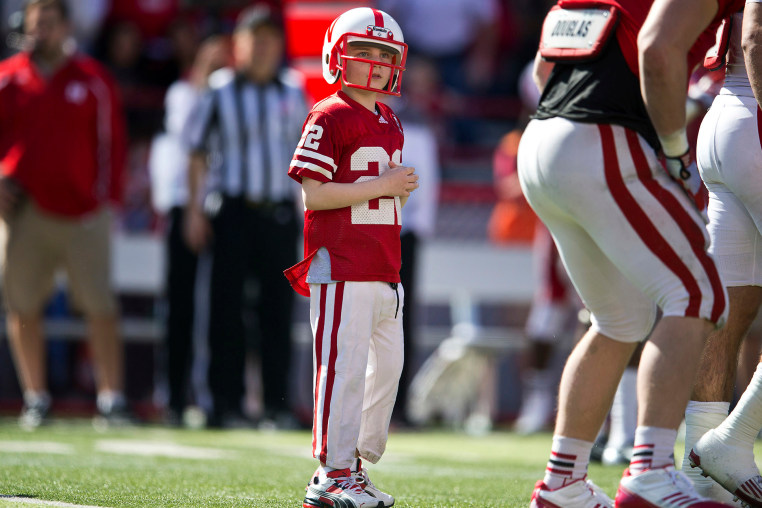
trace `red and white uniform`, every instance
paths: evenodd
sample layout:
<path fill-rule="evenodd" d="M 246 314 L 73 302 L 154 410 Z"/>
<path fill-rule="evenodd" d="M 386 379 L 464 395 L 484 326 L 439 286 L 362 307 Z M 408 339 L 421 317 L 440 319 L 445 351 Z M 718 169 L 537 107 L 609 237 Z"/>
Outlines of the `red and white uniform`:
<path fill-rule="evenodd" d="M 621 342 L 641 341 L 648 335 L 656 318 L 656 304 L 666 316 L 701 317 L 721 325 L 727 316 L 725 290 L 712 257 L 707 252 L 708 236 L 701 217 L 678 185 L 667 174 L 656 157 L 657 142 L 641 99 L 637 71 L 636 37 L 652 3 L 639 0 L 600 1 L 601 6 L 618 6 L 622 16 L 614 34 L 596 61 L 556 63 L 540 102 L 541 119 L 529 123 L 519 147 L 519 177 L 527 199 L 551 232 L 574 285 L 592 316 L 592 329 Z M 696 64 L 714 41 L 715 22 L 708 33 L 702 35 L 689 56 Z M 561 0 L 563 7 L 590 6 L 590 2 Z M 731 5 L 721 0 L 718 21 Z"/>
<path fill-rule="evenodd" d="M 399 282 L 401 207 L 399 197 L 384 197 L 354 206 L 330 210 L 305 210 L 304 244 L 305 260 L 285 272 L 296 290 L 304 294 L 307 287 L 306 277 L 311 263 L 320 248 L 325 248 L 330 258 L 330 275 L 325 283 L 310 283 L 311 312 L 310 317 L 314 338 L 314 394 L 313 455 L 330 467 L 341 469 L 351 466 L 356 448 L 362 457 L 375 464 L 385 450 L 389 424 L 403 362 L 402 308 L 404 293 L 401 286 L 391 287 Z M 340 91 L 316 105 L 305 122 L 302 138 L 292 160 L 289 175 L 299 182 L 305 177 L 319 181 L 349 184 L 375 178 L 388 168 L 389 161 L 401 162 L 403 135 L 398 119 L 386 105 L 377 102 L 377 113 L 371 112 Z"/>
<path fill-rule="evenodd" d="M 708 216 L 710 220 L 708 227 L 711 240 L 710 252 L 715 256 L 725 286 L 762 285 L 762 117 L 747 75 L 741 43 L 742 12 L 731 17 L 732 29 L 728 48 L 725 84 L 702 122 L 697 143 L 697 164 L 709 192 Z"/>
<path fill-rule="evenodd" d="M 69 217 L 79 217 L 90 213 L 109 201 L 121 200 L 126 149 L 125 130 L 121 107 L 114 82 L 99 63 L 83 55 L 74 55 L 49 78 L 42 77 L 27 53 L 20 53 L 0 63 L 0 164 L 5 176 L 13 177 L 41 209 L 52 214 Z"/>

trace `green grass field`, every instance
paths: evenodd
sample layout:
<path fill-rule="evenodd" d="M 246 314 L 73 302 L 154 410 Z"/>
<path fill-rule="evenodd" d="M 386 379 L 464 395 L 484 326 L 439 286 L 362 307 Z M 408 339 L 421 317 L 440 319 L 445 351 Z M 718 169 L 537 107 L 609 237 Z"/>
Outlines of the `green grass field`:
<path fill-rule="evenodd" d="M 0 506 L 26 507 L 82 505 L 112 507 L 301 507 L 306 482 L 316 465 L 310 454 L 311 437 L 308 432 L 218 431 L 178 430 L 147 426 L 102 432 L 94 431 L 88 420 L 62 420 L 33 432 L 25 432 L 17 426 L 14 419 L 0 420 Z M 369 469 L 375 484 L 396 496 L 398 507 L 527 507 L 534 483 L 543 472 L 550 446 L 550 434 L 522 438 L 508 432 L 497 432 L 481 437 L 472 437 L 458 432 L 397 432 L 392 434 L 383 461 Z M 592 465 L 589 476 L 613 497 L 622 468 Z"/>

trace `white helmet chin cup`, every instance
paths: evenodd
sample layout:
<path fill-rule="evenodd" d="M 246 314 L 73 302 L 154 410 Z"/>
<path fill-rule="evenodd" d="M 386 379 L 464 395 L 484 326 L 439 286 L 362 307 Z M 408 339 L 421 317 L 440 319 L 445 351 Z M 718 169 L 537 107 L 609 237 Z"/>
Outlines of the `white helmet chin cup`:
<path fill-rule="evenodd" d="M 344 82 L 347 86 L 394 95 L 399 95 L 402 75 L 407 55 L 407 48 L 400 27 L 392 17 L 383 11 L 366 7 L 348 10 L 335 19 L 326 32 L 324 39 L 321 61 L 324 79 L 330 84 L 336 83 L 342 73 L 347 46 L 352 42 L 365 42 L 377 45 L 386 46 L 396 54 L 391 65 L 377 62 L 373 64 L 392 68 L 392 77 L 388 85 L 384 89 Z"/>

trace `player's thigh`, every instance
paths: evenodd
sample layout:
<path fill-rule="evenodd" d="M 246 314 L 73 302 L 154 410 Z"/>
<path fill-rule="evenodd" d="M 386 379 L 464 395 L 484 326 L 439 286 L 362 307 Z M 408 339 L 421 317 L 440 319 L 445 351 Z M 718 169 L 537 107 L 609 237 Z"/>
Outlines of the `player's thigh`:
<path fill-rule="evenodd" d="M 638 287 L 633 284 L 600 248 L 592 237 L 579 224 L 559 222 L 549 218 L 548 226 L 556 240 L 560 254 L 572 281 L 586 307 L 590 310 L 593 327 L 610 338 L 624 342 L 634 342 L 642 340 L 648 335 L 656 319 L 656 307 L 653 301 Z"/>
<path fill-rule="evenodd" d="M 22 206 L 7 222 L 7 237 L 5 247 L 5 262 L 3 270 L 3 288 L 6 307 L 10 310 L 22 314 L 40 314 L 53 289 L 55 270 L 61 265 L 63 258 L 63 246 L 66 236 L 65 226 L 41 213 L 30 200 Z"/>
<path fill-rule="evenodd" d="M 90 316 L 111 316 L 117 312 L 117 305 L 111 282 L 111 214 L 108 209 L 104 208 L 80 220 L 75 226 L 66 250 L 66 269 L 74 300 L 76 304 L 86 314 Z"/>
<path fill-rule="evenodd" d="M 647 143 L 635 132 L 616 125 L 582 124 L 556 118 L 529 125 L 527 132 L 531 136 L 525 145 L 523 137 L 519 153 L 519 175 L 529 201 L 542 220 L 549 226 L 561 250 L 560 234 L 551 227 L 549 219 L 577 225 L 586 232 L 603 255 L 629 282 L 661 307 L 666 315 L 704 317 L 713 321 L 722 321 L 724 308 L 724 290 L 713 261 L 705 250 L 708 239 L 701 217 L 676 183 L 667 176 Z M 579 291 L 580 275 L 574 273 L 566 261 L 571 277 Z M 585 277 L 595 279 L 589 272 Z"/>
<path fill-rule="evenodd" d="M 314 358 L 317 364 L 326 364 L 333 361 L 337 373 L 341 372 L 350 378 L 364 377 L 371 335 L 377 319 L 375 283 L 346 281 L 328 284 L 310 284 L 310 318 L 314 341 Z"/>
<path fill-rule="evenodd" d="M 404 358 L 403 345 L 403 330 L 402 317 L 404 310 L 404 289 L 402 284 L 397 284 L 396 289 L 387 283 L 378 282 L 377 296 L 379 304 L 378 315 L 372 334 L 370 351 L 368 364 L 370 368 L 374 368 L 388 376 L 397 379 L 401 373 Z"/>

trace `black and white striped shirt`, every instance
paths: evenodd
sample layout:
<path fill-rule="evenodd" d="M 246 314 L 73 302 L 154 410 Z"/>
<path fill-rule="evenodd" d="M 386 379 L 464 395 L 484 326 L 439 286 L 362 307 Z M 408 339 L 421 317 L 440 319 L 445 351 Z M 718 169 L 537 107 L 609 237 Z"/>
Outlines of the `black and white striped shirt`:
<path fill-rule="evenodd" d="M 185 136 L 191 150 L 209 153 L 210 166 L 206 184 L 206 193 L 216 191 L 229 196 L 242 196 L 251 201 L 258 202 L 291 200 L 296 194 L 287 172 L 291 158 L 301 136 L 303 123 L 308 111 L 304 90 L 292 71 L 285 71 L 269 84 L 259 85 L 233 73 L 230 69 L 223 69 L 210 77 L 210 89 L 199 102 L 186 127 Z"/>

